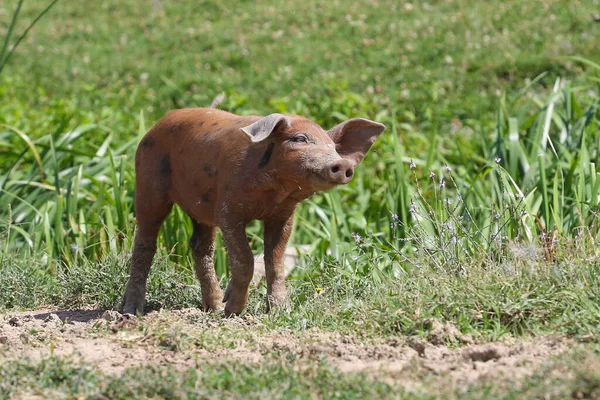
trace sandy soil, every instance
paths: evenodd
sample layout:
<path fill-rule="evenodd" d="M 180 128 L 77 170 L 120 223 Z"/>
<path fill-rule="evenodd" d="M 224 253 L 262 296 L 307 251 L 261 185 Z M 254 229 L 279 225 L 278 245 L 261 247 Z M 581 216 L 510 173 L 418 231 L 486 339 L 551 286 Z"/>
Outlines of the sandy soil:
<path fill-rule="evenodd" d="M 293 353 L 300 362 L 323 357 L 332 365 L 347 373 L 362 372 L 387 381 L 399 383 L 408 388 L 422 385 L 424 375 L 450 380 L 454 384 L 468 386 L 475 383 L 502 378 L 516 380 L 530 375 L 543 361 L 568 349 L 572 344 L 568 339 L 547 337 L 504 343 L 476 344 L 469 336 L 463 336 L 451 325 L 432 321 L 431 332 L 427 339 L 388 338 L 364 343 L 352 337 L 329 332 L 308 331 L 300 336 L 284 332 L 263 334 L 253 334 L 253 326 L 260 324 L 250 317 L 216 321 L 196 310 L 181 310 L 164 313 L 154 312 L 140 320 L 121 315 L 113 311 L 85 310 L 57 311 L 48 310 L 23 313 L 11 313 L 0 316 L 0 361 L 26 357 L 37 359 L 54 354 L 92 363 L 106 373 L 118 374 L 126 368 L 148 364 L 169 365 L 179 369 L 206 366 L 207 363 L 240 360 L 257 363 L 267 359 Z M 150 335 L 153 325 L 177 325 L 177 332 L 196 332 L 200 329 L 212 328 L 244 331 L 246 336 L 229 345 L 217 346 L 210 350 L 197 345 L 179 349 L 161 335 Z M 463 344 L 457 348 L 450 348 L 443 344 L 445 339 L 453 339 Z M 149 328 L 139 329 L 141 324 Z"/>

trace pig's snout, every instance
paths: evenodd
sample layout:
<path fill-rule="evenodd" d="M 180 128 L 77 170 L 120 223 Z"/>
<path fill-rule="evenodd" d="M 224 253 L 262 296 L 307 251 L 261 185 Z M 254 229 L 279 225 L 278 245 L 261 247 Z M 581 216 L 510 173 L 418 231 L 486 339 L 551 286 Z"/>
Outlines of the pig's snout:
<path fill-rule="evenodd" d="M 344 184 L 348 183 L 352 179 L 354 171 L 352 163 L 350 161 L 342 159 L 331 164 L 327 167 L 325 172 L 328 179 L 333 183 L 340 184 Z"/>

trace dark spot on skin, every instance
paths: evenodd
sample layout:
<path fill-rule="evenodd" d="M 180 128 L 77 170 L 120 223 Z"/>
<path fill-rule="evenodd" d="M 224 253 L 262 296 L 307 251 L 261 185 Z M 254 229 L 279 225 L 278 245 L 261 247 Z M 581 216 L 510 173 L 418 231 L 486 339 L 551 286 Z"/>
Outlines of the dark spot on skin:
<path fill-rule="evenodd" d="M 172 133 L 177 133 L 180 129 L 180 124 L 174 124 L 170 127 L 169 132 Z"/>
<path fill-rule="evenodd" d="M 218 122 L 213 122 L 215 123 L 211 124 L 211 126 L 215 126 L 218 125 Z"/>
<path fill-rule="evenodd" d="M 274 143 L 270 143 L 262 157 L 260 162 L 258 166 L 259 169 L 263 168 L 269 163 L 272 153 L 274 147 Z"/>
<path fill-rule="evenodd" d="M 210 202 L 210 200 L 211 192 L 209 191 L 205 193 L 201 196 L 202 201 L 206 203 L 206 202 Z"/>
<path fill-rule="evenodd" d="M 164 176 L 168 176 L 171 174 L 171 170 L 170 157 L 168 154 L 162 157 L 160 161 L 159 166 L 160 174 Z"/>
<path fill-rule="evenodd" d="M 152 138 L 145 138 L 141 143 L 142 147 L 149 148 L 153 146 L 154 146 L 155 142 L 156 141 Z"/>
<path fill-rule="evenodd" d="M 209 164 L 205 164 L 203 168 L 203 171 L 207 174 L 209 178 L 213 178 L 217 176 L 219 173 L 219 169 L 217 168 L 211 168 Z"/>
<path fill-rule="evenodd" d="M 199 121 L 201 122 L 198 122 L 197 126 L 200 127 L 202 127 L 204 125 L 204 121 Z"/>

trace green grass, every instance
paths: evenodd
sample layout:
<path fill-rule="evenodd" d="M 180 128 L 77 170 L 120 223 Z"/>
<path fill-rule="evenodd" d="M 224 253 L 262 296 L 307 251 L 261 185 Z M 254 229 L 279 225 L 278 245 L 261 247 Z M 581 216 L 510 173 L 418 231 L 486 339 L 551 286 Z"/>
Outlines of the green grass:
<path fill-rule="evenodd" d="M 451 322 L 464 334 L 469 334 L 484 342 L 508 337 L 535 334 L 561 334 L 576 337 L 595 336 L 600 328 L 600 265 L 597 260 L 577 260 L 562 252 L 554 265 L 547 265 L 532 248 L 515 249 L 514 262 L 497 265 L 466 264 L 464 273 L 454 274 L 431 266 L 386 272 L 371 264 L 369 271 L 361 262 L 349 261 L 349 266 L 332 258 L 310 264 L 299 271 L 288 282 L 291 292 L 291 308 L 264 315 L 265 286 L 251 287 L 250 301 L 246 312 L 261 321 L 261 332 L 277 331 L 283 328 L 299 333 L 311 328 L 355 335 L 359 332 L 363 337 L 428 336 L 427 321 L 433 319 Z M 123 254 L 116 257 L 109 256 L 97 262 L 65 267 L 55 272 L 46 270 L 41 262 L 31 265 L 32 260 L 9 259 L 1 264 L 0 286 L 12 289 L 0 292 L 0 305 L 5 309 L 28 309 L 49 305 L 60 308 L 94 307 L 101 309 L 110 309 L 120 304 L 128 272 L 128 256 Z M 166 255 L 156 259 L 148 285 L 148 309 L 201 307 L 199 286 L 191 269 L 174 268 Z M 218 320 L 224 316 L 208 315 Z"/>
<path fill-rule="evenodd" d="M 25 0 L 13 26 L 11 17 L 20 0 L 0 2 L 0 99 L 0 145 L 0 310 L 29 309 L 42 306 L 111 308 L 121 302 L 135 229 L 133 153 L 140 138 L 160 117 L 173 108 L 208 105 L 221 91 L 227 95 L 220 108 L 241 114 L 282 112 L 303 114 L 328 127 L 350 117 L 366 117 L 385 123 L 388 128 L 359 167 L 351 184 L 308 199 L 297 211 L 292 244 L 312 245 L 290 278 L 292 309 L 262 316 L 265 287 L 253 288 L 247 313 L 260 319 L 264 331 L 287 329 L 300 333 L 310 327 L 367 336 L 428 335 L 428 319 L 447 321 L 481 341 L 556 332 L 578 338 L 596 336 L 600 325 L 599 235 L 600 95 L 600 24 L 593 21 L 597 6 L 559 1 L 500 2 L 458 0 L 421 2 L 375 1 L 287 2 L 151 1 L 58 2 L 36 24 L 7 60 L 8 51 L 51 1 Z M 187 243 L 192 230 L 186 215 L 177 207 L 161 229 L 159 252 L 150 276 L 148 299 L 150 309 L 200 306 L 200 298 Z M 315 379 L 334 380 L 333 392 L 376 395 L 384 386 L 361 386 L 359 378 L 331 379 L 332 370 L 320 366 L 310 372 Z M 194 379 L 219 382 L 216 376 L 168 373 L 164 386 L 153 386 L 156 394 L 181 381 L 183 397 Z M 227 277 L 226 249 L 217 237 L 216 267 L 225 284 Z M 252 224 L 248 233 L 253 252 L 261 251 L 261 224 Z M 98 390 L 99 375 L 89 369 L 87 394 Z M 308 393 L 326 394 L 312 386 L 296 388 L 301 396 Z M 531 396 L 546 382 L 533 380 Z M 249 379 L 243 365 L 237 372 L 243 381 Z M 127 384 L 111 377 L 110 384 L 117 388 Z M 56 360 L 53 368 L 75 368 Z M 265 375 L 279 373 L 266 367 Z"/>
<path fill-rule="evenodd" d="M 396 240 L 407 235 L 416 218 L 410 215 L 410 200 L 417 195 L 414 180 L 418 181 L 425 200 L 442 213 L 446 196 L 454 205 L 450 213 L 460 217 L 470 212 L 478 232 L 468 232 L 467 250 L 490 251 L 494 237 L 532 241 L 555 230 L 567 239 L 581 234 L 581 226 L 590 226 L 589 239 L 595 241 L 598 183 L 595 177 L 597 150 L 598 65 L 566 57 L 575 54 L 593 59 L 598 44 L 588 38 L 597 29 L 584 8 L 513 3 L 531 18 L 516 20 L 506 4 L 499 6 L 482 2 L 469 8 L 464 2 L 403 6 L 394 2 L 378 2 L 364 7 L 335 1 L 326 7 L 308 1 L 282 13 L 275 4 L 240 3 L 235 10 L 209 2 L 178 3 L 177 8 L 157 2 L 142 8 L 134 1 L 85 5 L 58 3 L 23 43 L 2 75 L 1 92 L 14 100 L 0 109 L 2 165 L 0 207 L 8 248 L 47 256 L 70 264 L 127 249 L 124 240 L 132 235 L 134 173 L 132 159 L 139 136 L 170 108 L 206 104 L 222 90 L 228 94 L 222 107 L 238 113 L 298 112 L 329 126 L 341 119 L 361 115 L 385 122 L 389 128 L 359 170 L 353 184 L 307 202 L 298 213 L 294 242 L 315 244 L 315 255 L 322 256 L 326 249 L 352 251 L 351 233 L 381 235 L 392 247 L 410 255 L 412 249 Z M 178 257 L 185 257 L 191 228 L 186 216 L 177 209 L 161 231 L 163 247 Z M 429 169 L 440 175 L 446 163 L 456 170 L 446 192 L 433 199 L 436 180 L 428 182 Z M 25 3 L 15 29 L 23 28 L 45 3 L 37 1 Z M 520 220 L 508 211 L 517 211 L 513 195 L 526 194 L 520 206 L 528 215 Z M 449 216 L 437 214 L 435 223 L 424 223 L 427 235 L 438 235 L 438 224 Z M 216 267 L 221 274 L 226 271 L 225 254 L 219 241 Z M 254 249 L 261 247 L 258 224 L 250 229 Z M 555 86 L 557 77 L 571 78 L 574 83 Z M 415 178 L 407 170 L 410 159 L 418 166 Z M 541 23 L 549 18 L 557 21 L 554 27 Z M 502 214 L 497 224 L 491 216 Z M 494 158 L 502 160 L 496 169 Z"/>
<path fill-rule="evenodd" d="M 5 364 L 0 369 L 0 375 L 6 379 L 0 385 L 0 396 L 23 394 L 42 393 L 46 396 L 62 395 L 72 399 L 82 395 L 92 398 L 116 398 L 139 399 L 156 398 L 179 399 L 232 397 L 237 398 L 304 398 L 319 397 L 347 399 L 378 398 L 392 398 L 389 385 L 375 382 L 364 376 L 347 377 L 332 369 L 318 363 L 299 369 L 284 361 L 280 363 L 273 362 L 260 366 L 240 362 L 236 364 L 206 364 L 182 373 L 172 369 L 157 366 L 127 369 L 122 375 L 117 377 L 103 374 L 90 365 L 80 365 L 57 358 L 50 358 L 37 363 L 26 360 Z"/>
<path fill-rule="evenodd" d="M 140 399 L 154 398 L 177 399 L 204 398 L 280 398 L 284 399 L 317 398 L 359 399 L 368 398 L 393 398 L 422 399 L 446 398 L 467 399 L 492 398 L 503 399 L 542 398 L 556 399 L 567 398 L 597 398 L 600 394 L 600 376 L 597 371 L 600 364 L 600 350 L 597 345 L 585 345 L 548 361 L 536 369 L 532 376 L 515 386 L 509 382 L 485 383 L 466 389 L 449 385 L 446 377 L 423 373 L 421 378 L 427 384 L 411 389 L 377 381 L 371 376 L 362 373 L 342 374 L 323 361 L 315 360 L 307 361 L 298 365 L 288 360 L 270 360 L 257 365 L 240 362 L 229 364 L 213 363 L 199 365 L 195 368 L 182 372 L 167 367 L 151 366 L 129 368 L 119 375 L 106 375 L 90 364 L 74 362 L 67 358 L 50 357 L 37 362 L 26 359 L 5 363 L 0 366 L 0 393 L 3 397 L 40 395 L 49 398 L 117 398 Z"/>

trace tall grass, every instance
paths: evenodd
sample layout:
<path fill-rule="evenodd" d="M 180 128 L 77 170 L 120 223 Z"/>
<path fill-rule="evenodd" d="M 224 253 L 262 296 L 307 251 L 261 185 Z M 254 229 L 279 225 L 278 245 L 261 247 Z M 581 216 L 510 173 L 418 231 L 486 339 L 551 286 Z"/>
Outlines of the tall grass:
<path fill-rule="evenodd" d="M 433 136 L 411 131 L 412 137 L 430 144 L 416 155 L 408 149 L 405 137 L 410 126 L 399 124 L 395 115 L 380 114 L 377 119 L 387 124 L 388 129 L 359 168 L 352 184 L 312 198 L 303 205 L 297 214 L 294 244 L 313 244 L 311 255 L 322 258 L 328 251 L 334 257 L 352 262 L 358 257 L 367 257 L 381 268 L 414 262 L 410 257 L 419 251 L 441 267 L 461 266 L 467 260 L 485 253 L 493 260 L 503 258 L 512 242 L 535 244 L 552 254 L 559 239 L 576 239 L 578 244 L 595 252 L 599 232 L 598 205 L 600 181 L 597 176 L 600 145 L 597 95 L 590 97 L 580 88 L 572 88 L 567 81 L 558 80 L 544 100 L 531 94 L 528 101 L 519 106 L 510 106 L 504 97 L 499 104 L 494 136 L 482 131 L 479 157 L 464 161 L 464 165 L 448 165 Z M 0 218 L 4 249 L 11 253 L 42 255 L 49 265 L 78 263 L 84 258 L 99 259 L 106 255 L 129 250 L 135 224 L 133 205 L 134 171 L 132 162 L 136 144 L 149 124 L 141 114 L 138 136 L 123 143 L 115 143 L 112 133 L 95 124 L 82 125 L 71 131 L 62 131 L 66 121 L 50 133 L 35 140 L 12 127 L 1 126 L 0 141 L 17 132 L 23 140 L 21 149 L 0 174 Z M 187 244 L 191 229 L 187 216 L 177 207 L 162 228 L 160 239 L 162 248 L 181 264 L 189 263 Z M 252 246 L 257 251 L 261 248 L 260 226 L 255 224 L 248 230 Z M 219 237 L 216 264 L 220 274 L 226 273 L 225 252 Z M 341 102 L 333 119 L 352 117 L 356 109 L 343 107 Z M 298 102 L 294 108 L 281 111 L 296 112 L 310 106 Z M 360 240 L 373 244 L 356 251 Z M 461 152 L 458 145 L 448 152 Z"/>

